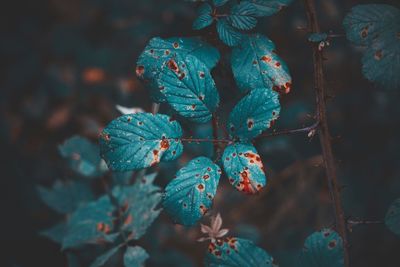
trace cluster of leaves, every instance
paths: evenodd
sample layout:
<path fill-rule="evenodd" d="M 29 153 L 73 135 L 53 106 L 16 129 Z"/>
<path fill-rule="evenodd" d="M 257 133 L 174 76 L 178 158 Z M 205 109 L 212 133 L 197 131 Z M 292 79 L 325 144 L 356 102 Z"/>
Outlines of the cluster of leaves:
<path fill-rule="evenodd" d="M 97 245 L 96 258 L 90 266 L 99 267 L 110 261 L 118 263 L 122 260 L 125 267 L 141 266 L 148 257 L 147 251 L 138 246 L 133 246 L 132 242 L 141 238 L 149 227 L 158 216 L 161 210 L 156 208 L 161 200 L 160 188 L 152 184 L 156 174 L 147 175 L 130 184 L 132 172 L 113 174 L 112 188 L 108 193 L 99 195 L 93 188 L 92 183 L 103 179 L 107 169 L 99 154 L 99 147 L 83 137 L 74 136 L 59 147 L 60 154 L 67 160 L 72 170 L 76 172 L 78 177 L 64 181 L 58 181 L 50 188 L 38 187 L 39 196 L 45 204 L 58 213 L 63 215 L 63 219 L 56 225 L 43 231 L 42 234 L 55 242 L 60 244 L 63 250 L 67 251 L 69 258 L 91 245 Z M 82 266 L 82 262 L 70 260 L 69 266 Z M 103 247 L 110 247 L 108 251 L 103 251 Z"/>
<path fill-rule="evenodd" d="M 400 30 L 400 10 L 396 7 L 384 4 L 368 4 L 366 5 L 360 5 L 353 7 L 351 11 L 345 18 L 343 23 L 349 40 L 356 45 L 365 47 L 364 54 L 362 60 L 362 70 L 364 75 L 367 79 L 376 83 L 383 87 L 391 89 L 400 89 L 400 78 L 398 74 L 400 71 L 400 40 L 399 36 Z"/>

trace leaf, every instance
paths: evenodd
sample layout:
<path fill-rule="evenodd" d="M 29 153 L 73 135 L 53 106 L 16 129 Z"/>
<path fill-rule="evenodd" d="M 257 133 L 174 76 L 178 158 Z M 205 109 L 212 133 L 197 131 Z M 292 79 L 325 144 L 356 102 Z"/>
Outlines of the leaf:
<path fill-rule="evenodd" d="M 192 28 L 195 30 L 199 30 L 204 28 L 212 24 L 213 20 L 212 13 L 212 8 L 209 4 L 205 3 L 206 4 L 201 5 L 198 10 L 198 16 L 193 23 L 193 24 Z"/>
<path fill-rule="evenodd" d="M 281 93 L 289 93 L 291 86 L 291 79 L 288 68 L 281 58 L 275 53 L 275 45 L 265 36 L 258 34 L 253 34 L 244 37 L 240 46 L 235 47 L 232 52 L 231 60 L 232 70 L 237 84 L 240 90 L 243 92 L 257 88 L 265 88 L 272 89 Z"/>
<path fill-rule="evenodd" d="M 137 267 L 144 266 L 145 261 L 149 258 L 149 256 L 146 251 L 142 248 L 138 246 L 133 247 L 129 246 L 126 251 L 124 255 L 124 266 L 127 267 Z"/>
<path fill-rule="evenodd" d="M 117 253 L 120 248 L 120 245 L 109 250 L 103 254 L 96 258 L 96 260 L 89 266 L 92 267 L 100 267 L 106 264 L 109 259 Z"/>
<path fill-rule="evenodd" d="M 227 21 L 228 20 L 224 18 L 217 20 L 217 26 L 216 26 L 219 37 L 222 42 L 229 46 L 236 46 L 241 42 L 243 35 L 232 27 Z"/>
<path fill-rule="evenodd" d="M 369 80 L 376 83 L 385 88 L 400 88 L 400 77 L 398 74 L 400 71 L 400 45 L 399 41 L 400 23 L 400 9 L 389 5 L 381 4 L 371 4 L 367 5 L 360 5 L 353 7 L 350 13 L 346 15 L 343 23 L 346 31 L 347 38 L 356 45 L 366 46 L 367 48 L 364 53 L 362 61 L 362 70 L 365 77 Z"/>
<path fill-rule="evenodd" d="M 244 1 L 245 2 L 241 2 L 233 7 L 229 16 L 228 19 L 231 25 L 241 30 L 249 30 L 255 27 L 257 23 L 257 19 L 255 17 L 257 10 L 254 5 L 248 2 Z"/>
<path fill-rule="evenodd" d="M 163 204 L 165 209 L 173 218 L 178 223 L 187 226 L 194 225 L 206 212 L 210 208 L 217 189 L 221 173 L 220 168 L 209 159 L 205 157 L 197 157 L 189 162 L 189 163 L 178 171 L 175 178 L 167 185 Z"/>
<path fill-rule="evenodd" d="M 256 16 L 259 17 L 266 16 L 270 16 L 278 12 L 290 4 L 294 0 L 247 0 L 247 1 L 252 3 L 255 7 L 257 11 L 256 12 Z"/>
<path fill-rule="evenodd" d="M 109 235 L 113 229 L 113 213 L 115 208 L 112 204 L 108 196 L 104 196 L 95 201 L 87 204 L 78 208 L 71 216 L 67 224 L 67 230 L 62 243 L 62 248 L 66 249 L 80 246 L 84 244 L 102 242 L 113 239 L 113 235 Z"/>
<path fill-rule="evenodd" d="M 156 37 L 151 39 L 140 56 L 137 63 L 136 72 L 137 76 L 142 79 L 150 82 L 149 85 L 154 100 L 158 102 L 165 102 L 165 98 L 159 92 L 159 87 L 157 83 L 157 79 L 160 73 L 162 68 L 168 60 L 179 55 L 183 56 L 190 55 L 194 56 L 201 60 L 206 65 L 208 69 L 214 68 L 220 57 L 219 51 L 207 43 L 195 37 L 191 38 L 177 38 L 177 37 L 166 39 Z"/>
<path fill-rule="evenodd" d="M 330 229 L 324 229 L 314 233 L 307 238 L 305 242 L 304 247 L 300 255 L 299 262 L 300 260 L 300 266 L 305 267 L 344 267 L 343 249 L 342 238 L 334 231 Z"/>
<path fill-rule="evenodd" d="M 400 198 L 398 199 L 397 199 L 392 203 L 387 212 L 385 218 L 385 223 L 388 228 L 395 234 L 400 236 Z"/>
<path fill-rule="evenodd" d="M 134 239 L 136 240 L 143 236 L 148 228 L 158 216 L 161 210 L 159 209 L 155 209 L 160 202 L 162 197 L 161 198 L 160 188 L 154 185 L 153 181 L 156 175 L 156 174 L 147 175 L 141 179 L 135 181 L 134 185 L 120 187 L 118 186 L 113 189 L 112 194 L 117 200 L 119 205 L 123 207 L 124 213 L 123 223 L 121 229 L 129 233 L 129 240 Z"/>
<path fill-rule="evenodd" d="M 163 114 L 139 113 L 131 115 L 124 115 L 112 121 L 102 132 L 100 140 L 101 155 L 105 160 L 110 169 L 117 171 L 123 171 L 139 169 L 149 167 L 157 164 L 160 160 L 169 161 L 176 159 L 181 155 L 183 148 L 181 141 L 179 139 L 182 135 L 182 129 L 178 122 Z"/>
<path fill-rule="evenodd" d="M 69 160 L 70 167 L 75 171 L 80 174 L 87 177 L 97 177 L 103 175 L 106 169 L 99 155 L 99 150 L 98 146 L 94 144 L 87 139 L 83 137 L 79 136 L 73 136 L 65 141 L 63 144 L 58 147 L 61 155 L 65 158 Z"/>
<path fill-rule="evenodd" d="M 213 0 L 213 2 L 214 6 L 219 7 L 224 5 L 230 0 Z"/>
<path fill-rule="evenodd" d="M 56 243 L 61 243 L 66 230 L 66 224 L 63 222 L 61 222 L 47 229 L 40 232 L 40 236 L 41 235 L 55 242 Z"/>
<path fill-rule="evenodd" d="M 228 266 L 235 267 L 277 267 L 272 257 L 264 250 L 258 246 L 254 245 L 252 241 L 240 238 L 232 237 L 228 237 L 223 239 L 218 239 L 215 241 L 210 243 L 208 247 L 208 252 L 205 259 L 205 266 L 216 267 Z"/>
<path fill-rule="evenodd" d="M 74 211 L 81 204 L 89 201 L 93 199 L 94 197 L 90 187 L 87 184 L 79 182 L 73 182 L 63 183 L 60 181 L 56 181 L 51 189 L 39 186 L 38 189 L 39 195 L 42 201 L 48 206 L 54 210 L 60 213 L 70 213 Z"/>
<path fill-rule="evenodd" d="M 230 135 L 241 140 L 250 140 L 262 133 L 266 129 L 271 127 L 274 121 L 278 118 L 280 110 L 279 94 L 273 91 L 263 88 L 259 88 L 253 90 L 241 100 L 239 102 L 230 113 L 228 125 Z"/>
<path fill-rule="evenodd" d="M 163 68 L 158 81 L 160 91 L 165 97 L 167 101 L 179 114 L 188 119 L 195 122 L 202 123 L 208 122 L 212 118 L 212 114 L 217 108 L 219 101 L 219 95 L 211 75 L 206 65 L 195 57 L 190 55 L 183 57 L 178 54 L 175 58 L 171 58 Z"/>
<path fill-rule="evenodd" d="M 247 194 L 255 194 L 266 185 L 266 178 L 262 161 L 254 146 L 250 144 L 238 143 L 227 146 L 222 156 L 224 169 L 231 184 L 238 190 Z"/>
<path fill-rule="evenodd" d="M 323 41 L 327 40 L 328 36 L 328 34 L 324 33 L 313 33 L 309 35 L 308 40 L 308 41 L 316 43 L 319 43 Z"/>

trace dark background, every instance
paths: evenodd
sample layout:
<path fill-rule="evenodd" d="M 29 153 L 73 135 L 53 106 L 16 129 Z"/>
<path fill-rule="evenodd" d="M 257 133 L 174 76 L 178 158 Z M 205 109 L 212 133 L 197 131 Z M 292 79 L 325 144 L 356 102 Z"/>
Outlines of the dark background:
<path fill-rule="evenodd" d="M 139 106 L 149 111 L 151 104 L 148 91 L 134 75 L 135 62 L 150 37 L 192 36 L 200 33 L 191 30 L 196 5 L 182 0 L 44 0 L 29 1 L 16 0 L 2 3 L 0 54 L 2 68 L 0 73 L 1 199 L 1 241 L 4 266 L 66 266 L 66 259 L 57 245 L 39 236 L 38 231 L 52 225 L 59 218 L 39 201 L 35 185 L 51 185 L 56 178 L 65 178 L 71 176 L 57 150 L 57 146 L 70 136 L 79 134 L 96 141 L 99 130 L 119 114 L 114 105 Z M 331 45 L 326 51 L 326 73 L 331 100 L 329 104 L 330 124 L 340 180 L 344 187 L 342 194 L 346 215 L 356 220 L 361 219 L 383 221 L 387 208 L 395 198 L 400 197 L 400 189 L 399 92 L 376 87 L 361 76 L 360 49 L 354 47 L 343 37 L 331 39 Z M 214 208 L 222 214 L 225 224 L 234 233 L 251 238 L 277 258 L 285 267 L 285 260 L 292 260 L 306 237 L 315 230 L 333 225 L 334 220 L 321 161 L 318 138 L 311 140 L 302 135 L 288 137 L 279 137 L 257 142 L 257 147 L 270 174 L 270 187 L 255 197 L 242 197 L 222 178 Z M 287 62 L 293 78 L 293 91 L 282 99 L 282 112 L 275 129 L 300 127 L 309 123 L 314 109 L 311 50 L 307 38 L 305 13 L 302 1 L 295 0 L 293 4 L 276 15 L 260 19 L 256 31 L 265 34 L 275 43 L 282 58 Z M 354 227 L 349 235 L 352 266 L 400 267 L 400 237 L 393 234 L 381 223 Z M 184 229 L 173 225 L 164 213 L 148 235 L 162 241 L 157 251 L 179 250 L 195 264 L 201 264 L 206 245 L 197 243 L 198 229 Z M 325 0 L 319 1 L 318 10 L 322 30 L 343 35 L 342 19 L 352 6 L 363 3 L 390 3 L 398 7 L 397 1 L 364 1 Z M 227 114 L 240 95 L 234 85 L 225 55 L 213 74 L 222 98 L 221 114 Z M 191 148 L 184 157 L 174 164 L 161 166 L 162 174 L 156 182 L 164 186 L 177 168 L 201 150 Z M 144 247 L 152 254 L 152 242 L 144 240 Z M 156 266 L 168 266 L 164 263 L 149 262 Z"/>

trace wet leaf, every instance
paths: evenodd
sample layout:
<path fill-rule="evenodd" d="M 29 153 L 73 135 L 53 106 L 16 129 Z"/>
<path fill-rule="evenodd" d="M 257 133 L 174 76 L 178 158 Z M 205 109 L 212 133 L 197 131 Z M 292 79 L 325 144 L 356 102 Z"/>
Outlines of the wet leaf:
<path fill-rule="evenodd" d="M 124 266 L 127 267 L 139 267 L 144 266 L 145 261 L 149 258 L 149 256 L 146 251 L 142 248 L 138 246 L 133 247 L 129 246 L 126 251 L 124 255 Z"/>
<path fill-rule="evenodd" d="M 394 233 L 399 236 L 400 236 L 400 198 L 398 199 L 397 199 L 392 203 L 387 212 L 385 218 L 385 223 L 388 228 Z"/>
<path fill-rule="evenodd" d="M 229 46 L 234 46 L 238 45 L 241 41 L 243 36 L 243 34 L 238 31 L 231 26 L 225 18 L 224 18 L 217 20 L 217 30 L 220 40 L 224 43 Z"/>
<path fill-rule="evenodd" d="M 257 10 L 254 5 L 248 2 L 244 1 L 243 1 L 233 7 L 229 16 L 228 19 L 231 25 L 238 29 L 243 30 L 249 30 L 255 27 L 257 23 L 257 19 L 255 18 L 257 11 Z"/>

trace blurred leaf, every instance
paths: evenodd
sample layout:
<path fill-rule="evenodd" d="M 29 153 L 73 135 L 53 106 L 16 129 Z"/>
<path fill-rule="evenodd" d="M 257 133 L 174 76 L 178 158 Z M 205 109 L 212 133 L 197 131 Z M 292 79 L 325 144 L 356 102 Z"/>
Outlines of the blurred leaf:
<path fill-rule="evenodd" d="M 211 75 L 206 65 L 195 57 L 190 55 L 184 57 L 177 55 L 176 57 L 169 60 L 163 68 L 158 80 L 160 91 L 165 97 L 170 105 L 182 116 L 192 121 L 200 123 L 204 123 L 210 120 L 219 103 L 219 95 Z"/>
<path fill-rule="evenodd" d="M 281 58 L 275 53 L 275 45 L 265 36 L 258 34 L 244 36 L 240 46 L 235 47 L 232 52 L 231 60 L 232 70 L 237 84 L 240 90 L 243 92 L 257 88 L 265 88 L 272 89 L 281 93 L 289 93 L 291 86 L 291 79 L 288 68 Z"/>
<path fill-rule="evenodd" d="M 236 46 L 241 42 L 243 35 L 243 34 L 236 30 L 228 23 L 227 19 L 223 18 L 217 21 L 217 30 L 220 40 L 224 43 L 229 46 Z"/>
<path fill-rule="evenodd" d="M 109 259 L 117 253 L 120 248 L 120 245 L 109 250 L 103 254 L 96 258 L 96 260 L 89 266 L 92 267 L 100 267 L 106 264 Z"/>
<path fill-rule="evenodd" d="M 61 243 L 66 230 L 66 224 L 63 222 L 61 222 L 47 229 L 40 232 L 41 235 L 57 243 Z"/>
<path fill-rule="evenodd" d="M 181 141 L 177 139 L 182 137 L 182 129 L 178 122 L 163 114 L 139 113 L 130 115 L 124 115 L 112 121 L 102 132 L 100 140 L 101 155 L 105 160 L 110 169 L 117 171 L 124 171 L 145 168 L 152 166 L 160 162 L 160 160 L 169 161 L 176 159 L 181 155 L 183 148 Z"/>
<path fill-rule="evenodd" d="M 229 266 L 236 267 L 277 267 L 273 259 L 266 251 L 261 248 L 256 246 L 249 240 L 233 237 L 227 237 L 229 238 L 219 239 L 210 243 L 208 248 L 208 252 L 205 259 L 205 266 L 216 267 Z"/>
<path fill-rule="evenodd" d="M 124 186 L 122 187 L 118 186 L 114 188 L 112 194 L 117 200 L 120 206 L 123 207 L 124 213 L 124 220 L 121 229 L 125 231 L 129 232 L 129 239 L 134 239 L 136 240 L 143 236 L 148 228 L 158 216 L 161 210 L 157 210 L 155 209 L 161 200 L 160 188 L 154 185 L 153 182 L 156 174 L 151 174 L 139 179 L 131 186 Z"/>
<path fill-rule="evenodd" d="M 388 228 L 395 234 L 400 236 L 400 198 L 398 199 L 397 199 L 392 203 L 387 212 L 385 218 L 385 223 Z"/>
<path fill-rule="evenodd" d="M 99 150 L 98 146 L 94 144 L 87 139 L 83 137 L 79 136 L 73 136 L 65 141 L 63 144 L 58 147 L 61 155 L 65 158 L 69 160 L 69 163 L 72 169 L 82 175 L 91 178 L 100 176 L 107 170 L 100 156 Z"/>
<path fill-rule="evenodd" d="M 139 267 L 144 266 L 145 261 L 149 258 L 149 256 L 146 251 L 142 248 L 138 246 L 133 247 L 129 246 L 126 251 L 124 255 L 124 266 L 127 267 Z"/>
<path fill-rule="evenodd" d="M 381 4 L 370 4 L 368 5 L 360 5 L 353 7 L 351 11 L 345 18 L 343 23 L 346 31 L 347 37 L 350 41 L 357 45 L 366 46 L 367 48 L 364 53 L 362 61 L 363 66 L 362 69 L 364 76 L 369 80 L 375 82 L 385 88 L 400 89 L 400 76 L 397 74 L 400 73 L 400 45 L 399 41 L 400 23 L 400 9 L 389 5 Z"/>
<path fill-rule="evenodd" d="M 213 20 L 212 13 L 212 7 L 208 4 L 206 3 L 199 7 L 198 12 L 198 16 L 193 23 L 193 24 L 192 28 L 195 30 L 199 30 L 204 28 L 212 24 Z"/>
<path fill-rule="evenodd" d="M 247 1 L 252 3 L 255 7 L 257 11 L 256 12 L 256 16 L 260 17 L 265 16 L 270 16 L 278 12 L 290 4 L 294 0 L 247 0 Z"/>
<path fill-rule="evenodd" d="M 231 112 L 229 117 L 228 128 L 230 135 L 244 141 L 250 140 L 259 135 L 266 129 L 271 127 L 273 122 L 278 118 L 280 111 L 279 94 L 271 90 L 264 88 L 259 88 L 253 90 L 247 95 L 241 99 Z"/>
<path fill-rule="evenodd" d="M 249 2 L 243 1 L 233 7 L 229 16 L 228 19 L 231 25 L 241 30 L 249 30 L 255 27 L 257 23 L 257 19 L 255 17 L 256 13 L 257 15 L 257 10 L 255 6 Z"/>
<path fill-rule="evenodd" d="M 167 186 L 165 190 L 165 196 L 163 201 L 163 205 L 165 209 L 173 218 L 178 223 L 187 226 L 194 225 L 205 213 L 212 206 L 212 201 L 215 196 L 221 173 L 220 168 L 209 159 L 205 157 L 197 157 L 189 162 L 189 163 L 178 171 L 175 177 Z"/>
<path fill-rule="evenodd" d="M 263 165 L 261 159 L 253 145 L 249 144 L 236 143 L 227 147 L 222 156 L 224 168 L 230 183 L 238 190 L 247 194 L 256 194 L 260 189 L 266 185 L 266 178 Z"/>
<path fill-rule="evenodd" d="M 328 38 L 328 34 L 324 33 L 313 33 L 309 35 L 308 40 L 308 41 L 318 43 L 322 41 L 324 41 Z"/>
<path fill-rule="evenodd" d="M 90 187 L 86 184 L 81 182 L 76 182 L 70 181 L 67 183 L 63 183 L 60 181 L 56 181 L 51 189 L 39 186 L 38 189 L 39 195 L 43 202 L 48 206 L 54 210 L 60 213 L 70 213 L 76 210 L 80 204 L 87 202 L 93 199 L 94 197 Z"/>
<path fill-rule="evenodd" d="M 213 0 L 213 2 L 214 6 L 219 7 L 224 5 L 230 0 Z"/>
<path fill-rule="evenodd" d="M 343 249 L 342 238 L 334 231 L 330 229 L 324 229 L 314 233 L 307 238 L 304 244 L 304 247 L 300 255 L 299 262 L 300 260 L 300 266 L 305 267 L 344 267 Z"/>

